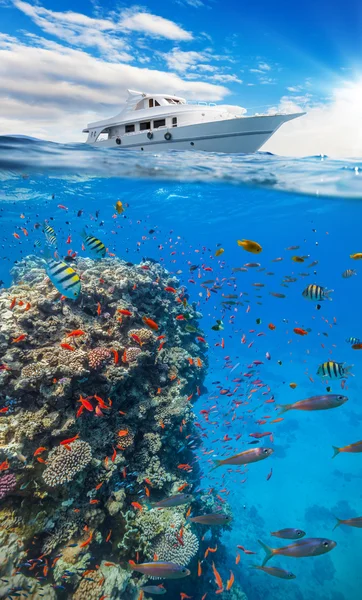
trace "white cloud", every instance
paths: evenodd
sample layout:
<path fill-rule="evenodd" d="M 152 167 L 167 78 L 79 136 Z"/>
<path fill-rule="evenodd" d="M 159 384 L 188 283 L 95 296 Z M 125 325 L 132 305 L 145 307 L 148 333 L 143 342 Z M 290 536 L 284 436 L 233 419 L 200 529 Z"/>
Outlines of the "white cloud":
<path fill-rule="evenodd" d="M 137 33 L 145 35 L 155 36 L 178 41 L 187 41 L 192 39 L 192 34 L 186 31 L 173 22 L 162 17 L 135 9 L 129 9 L 117 16 L 113 13 L 113 19 L 103 19 L 90 17 L 83 14 L 70 11 L 66 12 L 58 12 L 50 10 L 38 5 L 33 5 L 22 0 L 13 0 L 14 6 L 28 16 L 39 27 L 45 32 L 62 40 L 75 47 L 96 48 L 104 57 L 114 61 L 132 61 L 136 56 L 135 50 L 131 53 L 131 46 L 128 38 L 131 33 Z"/>
<path fill-rule="evenodd" d="M 20 42 L 15 38 L 0 34 L 0 74 L 1 134 L 21 133 L 59 141 L 79 141 L 83 139 L 81 132 L 88 122 L 117 114 L 126 95 L 127 88 L 158 92 L 164 90 L 192 99 L 219 101 L 229 93 L 226 87 L 202 81 L 186 81 L 174 73 L 111 62 L 94 57 L 82 50 L 66 47 L 54 42 L 33 36 L 28 37 L 29 45 Z"/>
<path fill-rule="evenodd" d="M 200 63 L 208 62 L 212 56 L 208 51 L 201 52 L 193 51 L 182 51 L 176 48 L 175 48 L 170 52 L 162 56 L 166 59 L 167 66 L 171 69 L 178 72 L 183 73 Z M 204 69 L 205 65 L 203 65 L 203 71 Z"/>
<path fill-rule="evenodd" d="M 162 17 L 143 12 L 135 12 L 123 17 L 122 17 L 119 23 L 121 27 L 126 29 L 172 40 L 190 40 L 194 38 L 191 33 L 183 29 L 173 22 Z"/>
<path fill-rule="evenodd" d="M 271 66 L 264 62 L 263 63 L 259 63 L 258 68 L 263 71 L 269 71 L 271 70 Z"/>
<path fill-rule="evenodd" d="M 236 82 L 241 84 L 243 82 L 236 75 L 226 74 L 216 74 L 209 78 L 210 81 L 216 81 L 222 83 Z"/>
<path fill-rule="evenodd" d="M 303 87 L 301 86 L 291 86 L 286 88 L 288 92 L 295 93 L 302 91 Z"/>
<path fill-rule="evenodd" d="M 278 131 L 262 149 L 277 154 L 303 156 L 323 154 L 333 157 L 360 157 L 362 153 L 362 130 L 359 125 L 362 121 L 362 81 L 357 82 L 342 82 L 339 88 L 334 89 L 330 101 L 319 105 L 296 104 L 293 98 L 283 97 L 278 108 L 281 112 L 299 112 L 307 109 L 307 115 L 284 125 Z M 309 100 L 305 95 L 304 99 Z"/>

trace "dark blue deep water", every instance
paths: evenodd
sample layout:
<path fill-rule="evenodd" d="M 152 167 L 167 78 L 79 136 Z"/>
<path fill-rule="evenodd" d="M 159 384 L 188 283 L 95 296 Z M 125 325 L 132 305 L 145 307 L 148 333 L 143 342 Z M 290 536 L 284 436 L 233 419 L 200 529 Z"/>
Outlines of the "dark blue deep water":
<path fill-rule="evenodd" d="M 212 557 L 225 582 L 231 572 L 249 600 L 357 600 L 361 598 L 362 530 L 342 525 L 333 531 L 336 520 L 362 516 L 362 453 L 342 453 L 332 461 L 332 446 L 342 447 L 362 440 L 362 354 L 346 341 L 350 336 L 362 339 L 362 262 L 349 257 L 362 251 L 362 202 L 361 163 L 316 158 L 294 160 L 260 154 L 253 156 L 220 156 L 177 153 L 157 156 L 115 151 L 102 152 L 82 147 L 70 147 L 4 138 L 0 150 L 0 279 L 4 288 L 11 285 L 10 271 L 16 262 L 30 254 L 40 254 L 34 244 L 41 234 L 33 227 L 47 218 L 57 233 L 59 254 L 64 257 L 69 248 L 83 255 L 79 233 L 85 227 L 104 242 L 111 253 L 134 264 L 149 256 L 176 275 L 203 316 L 200 323 L 208 344 L 209 366 L 203 394 L 192 399 L 197 421 L 204 429 L 203 445 L 194 454 L 202 470 L 200 489 L 214 488 L 229 505 L 233 516 L 232 526 L 222 534 L 222 564 L 216 552 Z M 258 539 L 276 548 L 292 542 L 271 537 L 269 532 L 291 527 L 303 529 L 309 537 L 322 537 L 338 543 L 330 553 L 312 558 L 275 557 L 267 564 L 294 572 L 295 580 L 281 580 L 249 567 L 261 564 L 264 554 Z M 210 471 L 212 458 L 227 456 L 255 447 L 251 434 L 269 432 L 259 443 L 275 450 L 269 459 L 249 466 Z M 271 424 L 280 415 L 277 406 L 328 393 L 346 394 L 349 402 L 333 410 L 309 412 L 291 411 L 282 415 L 284 420 Z M 351 376 L 331 381 L 317 375 L 318 366 L 328 360 L 352 365 Z M 332 301 L 308 302 L 301 294 L 310 283 L 332 290 Z M 251 254 L 236 244 L 240 239 L 254 240 L 262 246 L 261 254 Z M 203 591 L 207 599 L 234 597 L 229 591 L 217 596 L 213 576 Z M 121 200 L 126 210 L 114 219 L 116 201 Z M 186 588 L 181 580 L 178 591 L 164 596 L 177 599 Z M 217 319 L 223 320 L 223 331 L 211 330 Z M 348 278 L 341 277 L 346 269 L 355 269 L 357 274 Z M 294 328 L 302 328 L 307 335 L 296 335 Z M 210 410 L 208 422 L 200 411 Z M 221 247 L 225 252 L 217 257 L 214 252 Z M 293 262 L 294 256 L 303 257 L 301 262 Z M 249 263 L 260 263 L 255 267 L 244 267 Z M 238 545 L 254 553 L 246 554 Z M 199 593 L 192 599 L 202 600 Z"/>

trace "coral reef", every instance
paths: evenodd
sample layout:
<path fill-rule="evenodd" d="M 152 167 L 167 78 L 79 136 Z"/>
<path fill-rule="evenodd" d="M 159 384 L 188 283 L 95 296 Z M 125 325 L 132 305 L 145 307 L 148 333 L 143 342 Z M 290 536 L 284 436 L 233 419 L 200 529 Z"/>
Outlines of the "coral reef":
<path fill-rule="evenodd" d="M 46 484 L 53 487 L 70 481 L 81 471 L 85 468 L 92 459 L 91 446 L 85 441 L 77 440 L 66 446 L 62 445 L 52 450 L 48 455 L 47 466 L 42 476 Z"/>
<path fill-rule="evenodd" d="M 62 596 L 64 585 L 70 598 L 110 597 L 132 600 L 138 596 L 137 576 L 119 566 L 139 553 L 139 561 L 152 559 L 154 553 L 186 564 L 194 559 L 199 546 L 198 529 L 186 522 L 187 505 L 165 510 L 151 509 L 147 505 L 176 493 L 180 485 L 189 484 L 190 491 L 199 483 L 199 469 L 193 454 L 200 444 L 200 431 L 193 426 L 195 418 L 191 401 L 202 392 L 207 366 L 206 344 L 201 348 L 184 323 L 199 331 L 198 320 L 201 316 L 194 306 L 179 301 L 184 292 L 168 293 L 166 287 L 178 288 L 178 281 L 156 262 L 135 265 L 116 259 L 75 259 L 74 268 L 81 274 L 82 292 L 76 301 L 64 300 L 45 275 L 44 262 L 35 256 L 29 256 L 16 264 L 12 271 L 14 283 L 9 289 L 0 291 L 0 351 L 3 367 L 0 371 L 0 407 L 9 407 L 0 417 L 0 462 L 8 460 L 12 475 L 2 475 L 0 486 L 3 481 L 17 481 L 16 488 L 4 493 L 0 509 L 0 525 L 5 548 L 14 535 L 18 541 L 12 547 L 11 570 L 1 571 L 8 579 L 6 591 L 22 585 L 31 590 L 36 586 L 50 599 Z M 181 312 L 186 312 L 185 323 L 175 319 Z M 188 465 L 182 472 L 178 467 L 179 462 Z M 176 537 L 182 529 L 182 544 Z M 41 588 L 35 577 L 43 577 Z M 199 358 L 197 365 L 189 357 Z"/>
<path fill-rule="evenodd" d="M 0 477 L 0 501 L 4 498 L 16 488 L 16 478 L 14 474 L 13 473 L 9 473 L 4 475 Z"/>

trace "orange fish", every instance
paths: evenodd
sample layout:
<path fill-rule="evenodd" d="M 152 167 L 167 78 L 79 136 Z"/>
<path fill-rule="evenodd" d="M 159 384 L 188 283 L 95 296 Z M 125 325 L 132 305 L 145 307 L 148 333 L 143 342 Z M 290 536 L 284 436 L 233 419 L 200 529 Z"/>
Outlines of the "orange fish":
<path fill-rule="evenodd" d="M 16 233 L 11 234 L 15 237 L 13 238 L 20 239 L 20 236 Z"/>
<path fill-rule="evenodd" d="M 177 293 L 177 290 L 175 288 L 168 286 L 164 288 L 164 292 L 165 291 L 172 293 Z"/>
<path fill-rule="evenodd" d="M 164 346 L 166 342 L 164 341 L 162 342 L 161 343 L 158 348 L 158 352 L 161 351 Z"/>
<path fill-rule="evenodd" d="M 79 329 L 78 330 L 74 330 L 66 335 L 66 337 L 76 337 L 84 335 L 86 335 L 85 332 Z"/>
<path fill-rule="evenodd" d="M 16 338 L 15 337 L 12 341 L 12 343 L 17 343 L 23 341 L 27 336 L 27 334 L 22 334 Z"/>
<path fill-rule="evenodd" d="M 142 346 L 142 342 L 138 335 L 136 334 L 131 334 L 131 336 L 130 337 L 137 343 L 141 346 Z"/>
<path fill-rule="evenodd" d="M 9 309 L 12 310 L 14 307 L 16 303 L 17 298 L 15 297 L 14 297 L 11 302 Z"/>
<path fill-rule="evenodd" d="M 231 570 L 230 573 L 230 579 L 228 580 L 227 581 L 226 589 L 227 591 L 230 590 L 233 584 L 235 579 L 233 574 Z"/>
<path fill-rule="evenodd" d="M 67 445 L 73 442 L 78 439 L 79 439 L 79 434 L 77 434 L 77 435 L 71 438 L 64 440 L 60 442 L 60 445 Z"/>
<path fill-rule="evenodd" d="M 177 491 L 180 492 L 182 492 L 189 484 L 187 483 L 185 483 L 183 484 L 179 487 Z"/>
<path fill-rule="evenodd" d="M 2 407 L 4 408 L 0 409 L 0 413 L 4 413 L 8 412 L 9 408 L 10 407 Z"/>
<path fill-rule="evenodd" d="M 104 483 L 104 481 L 102 481 L 102 482 L 98 484 L 95 486 L 95 490 L 97 491 L 101 488 Z"/>
<path fill-rule="evenodd" d="M 43 452 L 47 450 L 47 448 L 45 447 L 40 447 L 35 450 L 37 451 L 35 451 L 33 456 L 35 457 L 42 453 Z"/>
<path fill-rule="evenodd" d="M 6 470 L 10 468 L 10 466 L 7 459 L 1 463 L 0 466 L 0 471 L 2 471 Z"/>
<path fill-rule="evenodd" d="M 236 566 L 238 564 L 239 564 L 241 556 L 240 558 L 240 554 L 237 554 L 235 561 Z"/>
<path fill-rule="evenodd" d="M 101 305 L 98 301 L 97 306 L 97 311 L 98 317 L 101 313 Z"/>
<path fill-rule="evenodd" d="M 25 307 L 24 312 L 29 310 L 31 307 L 30 301 L 29 303 L 28 301 Z"/>
<path fill-rule="evenodd" d="M 37 457 L 37 460 L 39 463 L 46 464 L 46 462 L 43 458 L 39 457 Z"/>
<path fill-rule="evenodd" d="M 122 356 L 122 362 L 124 363 L 128 362 L 127 359 L 127 353 L 125 349 L 124 352 Z"/>
<path fill-rule="evenodd" d="M 180 600 L 190 599 L 193 598 L 185 593 L 181 592 L 180 595 Z"/>
<path fill-rule="evenodd" d="M 293 331 L 298 335 L 305 336 L 303 335 L 308 335 L 308 332 L 301 328 L 294 328 Z"/>
<path fill-rule="evenodd" d="M 197 572 L 198 576 L 201 576 L 202 574 L 201 562 L 199 560 L 198 562 L 198 570 Z"/>
<path fill-rule="evenodd" d="M 151 319 L 144 316 L 142 319 L 145 324 L 152 329 L 156 331 L 160 328 L 159 327 L 157 323 Z"/>
<path fill-rule="evenodd" d="M 21 299 L 18 303 L 18 306 L 22 307 L 24 304 L 24 303 Z"/>
<path fill-rule="evenodd" d="M 60 345 L 63 349 L 71 351 L 75 351 L 75 347 L 70 345 L 66 343 L 61 343 Z"/>
<path fill-rule="evenodd" d="M 131 505 L 138 510 L 142 511 L 143 509 L 142 505 L 140 503 L 136 502 L 131 502 Z"/>
<path fill-rule="evenodd" d="M 97 499 L 91 499 L 89 503 L 93 505 L 94 504 L 98 504 L 100 501 Z"/>
<path fill-rule="evenodd" d="M 112 445 L 113 449 L 113 453 L 111 459 L 112 462 L 116 462 L 115 461 L 117 454 L 117 453 L 114 447 Z"/>
<path fill-rule="evenodd" d="M 129 432 L 128 429 L 124 429 L 126 430 L 121 430 L 118 432 L 118 436 L 121 437 L 127 436 Z"/>
<path fill-rule="evenodd" d="M 200 358 L 197 358 L 197 366 L 201 368 L 203 366 L 202 364 L 202 360 L 201 362 Z"/>
<path fill-rule="evenodd" d="M 269 323 L 268 328 L 271 330 L 275 330 L 276 328 L 276 327 L 273 323 Z"/>
<path fill-rule="evenodd" d="M 79 547 L 82 548 L 86 547 L 87 546 L 91 543 L 93 535 L 93 533 L 91 533 L 88 539 L 87 539 L 82 543 L 81 543 Z"/>
<path fill-rule="evenodd" d="M 82 406 L 87 410 L 90 412 L 93 412 L 94 409 L 92 404 L 85 398 L 83 398 L 80 394 L 80 400 L 79 398 L 78 402 L 81 402 Z"/>
<path fill-rule="evenodd" d="M 220 590 L 223 589 L 223 585 L 221 577 L 216 568 L 214 562 L 212 562 L 212 568 L 214 575 L 216 584 Z"/>
<path fill-rule="evenodd" d="M 114 358 L 114 364 L 118 364 L 119 358 L 118 352 L 114 349 L 111 349 L 112 354 L 113 352 Z"/>
<path fill-rule="evenodd" d="M 132 314 L 129 310 L 125 309 L 117 309 L 117 313 L 118 312 L 123 315 L 126 316 L 132 316 Z"/>
<path fill-rule="evenodd" d="M 105 541 L 108 542 L 109 542 L 112 534 L 112 530 L 110 530 L 107 536 Z"/>

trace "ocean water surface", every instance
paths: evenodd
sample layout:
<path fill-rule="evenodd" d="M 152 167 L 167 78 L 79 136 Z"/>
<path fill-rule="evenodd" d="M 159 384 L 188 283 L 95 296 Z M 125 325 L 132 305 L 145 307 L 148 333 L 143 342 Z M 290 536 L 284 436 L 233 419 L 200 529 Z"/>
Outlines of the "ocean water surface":
<path fill-rule="evenodd" d="M 144 599 L 164 594 L 165 598 L 276 600 L 358 600 L 361 596 L 362 531 L 357 526 L 337 525 L 337 519 L 362 518 L 362 384 L 361 259 L 362 204 L 361 163 L 316 157 L 295 161 L 265 154 L 228 156 L 178 152 L 156 155 L 50 144 L 19 138 L 0 139 L 1 296 L 0 447 L 1 478 L 13 472 L 17 483 L 0 498 L 1 541 L 5 551 L 0 551 L 0 598 L 76 598 Z M 59 385 L 57 367 L 48 367 L 47 382 L 29 387 L 19 375 L 38 339 L 34 329 L 35 305 L 24 314 L 28 300 L 22 281 L 37 292 L 40 304 L 48 300 L 40 346 L 55 349 L 63 342 L 64 362 L 77 350 L 90 351 L 91 331 L 68 338 L 56 337 L 64 317 L 68 330 L 79 330 L 80 313 L 71 320 L 74 306 L 105 332 L 92 347 L 107 347 L 106 329 L 118 318 L 120 344 L 116 367 L 124 373 L 120 389 L 106 370 L 98 376 L 100 389 L 113 399 L 113 406 L 97 416 L 95 400 L 76 418 L 80 394 L 90 398 L 100 390 L 90 390 L 87 376 L 57 390 L 59 404 L 67 397 L 63 418 L 17 440 L 9 433 L 31 415 L 58 412 L 49 388 Z M 124 541 L 126 515 L 138 515 L 133 525 L 134 538 L 144 514 L 162 519 L 164 511 L 149 504 L 186 492 L 194 497 L 177 509 L 178 521 L 169 525 L 179 532 L 168 560 L 173 563 L 186 546 L 186 530 L 198 538 L 198 547 L 186 565 L 192 573 L 182 579 L 147 579 L 127 565 L 128 560 L 143 564 L 158 558 Z M 99 426 L 107 444 L 105 452 L 95 453 L 86 473 L 78 473 L 71 481 L 49 489 L 41 475 L 46 464 L 36 460 L 77 434 L 92 446 Z M 273 556 L 266 565 L 294 573 L 295 578 L 282 578 L 252 567 L 263 564 L 265 553 L 258 540 L 276 549 L 296 542 L 270 535 L 285 528 L 296 528 L 312 538 L 335 542 L 322 555 L 305 557 Z M 143 327 L 142 315 L 155 321 L 163 305 L 173 318 L 152 333 L 159 338 L 146 363 L 134 367 L 124 359 L 123 331 Z M 60 300 L 61 291 L 47 281 L 47 265 L 57 249 L 57 261 L 73 255 L 75 259 L 67 264 L 93 285 L 75 300 Z M 157 485 L 140 469 L 131 476 L 127 470 L 147 435 L 157 435 L 159 445 L 149 452 L 166 472 L 164 483 Z M 103 285 L 112 290 L 120 281 L 105 280 L 120 260 L 129 264 L 131 282 L 116 306 L 133 314 L 127 315 L 104 306 Z M 280 405 L 332 394 L 349 398 L 335 409 L 281 411 Z M 158 397 L 167 392 L 169 401 L 182 394 L 194 416 L 156 418 Z M 214 461 L 260 447 L 273 449 L 268 459 L 245 465 L 214 467 Z M 177 327 L 173 344 L 180 351 L 173 363 L 175 376 L 157 383 L 153 373 Z M 70 506 L 83 520 L 47 552 L 41 544 L 60 527 Z M 135 315 L 129 301 L 142 276 L 148 277 L 153 299 Z M 233 516 L 227 526 L 201 525 L 187 519 L 212 512 Z M 151 396 L 155 399 L 142 418 L 126 421 L 134 403 L 146 403 Z M 131 369 L 144 396 L 122 396 L 122 385 L 129 385 Z M 106 246 L 106 257 L 94 257 L 82 231 Z M 122 449 L 120 430 L 136 436 L 131 455 Z M 80 554 L 66 561 L 64 555 L 87 540 L 89 530 L 92 536 Z M 109 510 L 111 498 L 122 490 L 122 511 Z M 43 231 L 45 223 L 53 228 L 57 243 L 52 243 Z M 123 424 L 112 420 L 109 411 L 126 413 Z M 340 448 L 359 442 L 355 447 L 333 457 L 333 446 Z M 10 311 L 18 319 L 16 329 L 8 329 Z M 31 536 L 21 518 L 34 519 Z M 85 577 L 90 587 L 87 592 L 78 587 Z M 303 292 L 310 284 L 324 289 L 310 288 L 311 300 Z M 238 245 L 238 240 L 251 240 L 258 245 Z M 110 476 L 105 457 L 116 467 Z M 111 461 L 115 446 L 121 462 Z M 101 482 L 98 496 L 88 492 Z M 145 350 L 137 335 L 132 344 Z M 325 362 L 326 377 L 316 373 Z M 121 584 L 121 573 L 133 578 Z M 34 526 L 41 510 L 47 515 Z"/>

